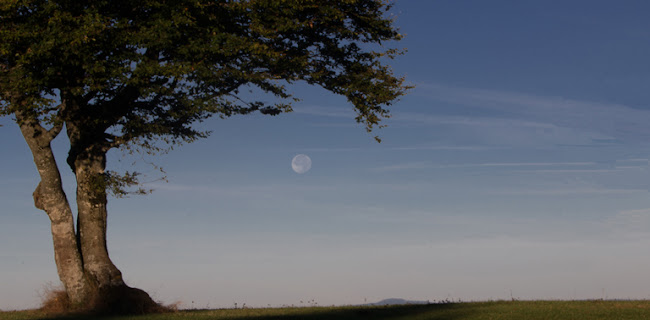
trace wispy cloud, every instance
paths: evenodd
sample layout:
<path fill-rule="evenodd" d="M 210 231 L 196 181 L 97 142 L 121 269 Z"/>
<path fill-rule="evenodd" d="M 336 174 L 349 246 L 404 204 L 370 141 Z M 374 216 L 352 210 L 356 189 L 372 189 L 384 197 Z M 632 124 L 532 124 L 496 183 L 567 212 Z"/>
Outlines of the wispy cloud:
<path fill-rule="evenodd" d="M 411 113 L 402 113 L 396 112 L 393 120 L 411 125 L 422 125 L 435 127 L 439 137 L 450 143 L 470 143 L 496 147 L 513 146 L 518 147 L 555 146 L 563 144 L 578 145 L 603 145 L 600 141 L 614 141 L 614 137 L 593 130 L 566 126 L 560 126 L 551 122 L 543 122 L 544 119 L 537 119 L 531 114 L 527 120 L 524 116 L 509 118 L 500 117 L 496 114 L 476 116 L 457 116 L 441 114 Z"/>
<path fill-rule="evenodd" d="M 650 224 L 650 208 L 643 208 L 645 209 L 640 209 L 624 210 L 620 211 L 618 215 L 621 217 L 625 217 L 631 219 L 640 219 L 647 220 Z"/>
<path fill-rule="evenodd" d="M 322 147 L 320 148 L 310 148 L 300 149 L 306 152 L 365 152 L 373 149 L 362 147 L 332 147 L 330 148 L 326 147 Z"/>
<path fill-rule="evenodd" d="M 348 108 L 329 106 L 328 107 L 324 106 L 308 105 L 304 106 L 296 107 L 293 112 L 297 114 L 301 114 L 331 117 L 351 119 L 355 118 L 355 114 L 351 107 Z"/>
<path fill-rule="evenodd" d="M 528 173 L 582 173 L 602 173 L 615 172 L 620 170 L 614 169 L 543 169 L 541 170 L 518 170 L 515 172 Z"/>
<path fill-rule="evenodd" d="M 632 108 L 626 105 L 568 99 L 560 97 L 531 95 L 515 92 L 449 86 L 432 83 L 418 84 L 415 94 L 434 100 L 471 107 L 483 111 L 483 116 L 464 117 L 451 115 L 430 115 L 410 114 L 396 115 L 396 119 L 407 121 L 427 122 L 434 124 L 446 124 L 480 126 L 514 126 L 553 130 L 560 128 L 575 130 L 589 133 L 591 139 L 605 139 L 609 141 L 617 140 L 638 142 L 650 140 L 650 111 Z"/>
<path fill-rule="evenodd" d="M 443 150 L 456 151 L 483 151 L 490 150 L 503 149 L 503 147 L 484 146 L 472 145 L 437 145 L 429 146 L 423 145 L 425 146 L 416 146 L 394 147 L 390 149 L 395 150 L 413 151 L 424 150 L 428 150 L 426 151 L 434 150 L 438 150 L 445 151 Z"/>
<path fill-rule="evenodd" d="M 633 158 L 631 159 L 622 159 L 616 160 L 616 162 L 615 167 L 621 169 L 632 169 L 648 167 L 650 163 L 648 159 L 646 158 Z"/>
<path fill-rule="evenodd" d="M 602 222 L 620 236 L 628 238 L 647 238 L 650 234 L 650 207 L 641 209 L 621 210 L 615 215 Z"/>
<path fill-rule="evenodd" d="M 432 163 L 428 162 L 407 162 L 403 163 L 378 167 L 373 168 L 369 169 L 372 171 L 379 172 L 400 171 L 404 170 L 425 169 L 432 168 L 436 166 Z"/>
<path fill-rule="evenodd" d="M 499 163 L 486 163 L 478 164 L 478 166 L 499 167 L 510 167 L 531 166 L 535 167 L 544 166 L 546 167 L 551 166 L 585 166 L 596 165 L 596 162 L 503 162 Z"/>
<path fill-rule="evenodd" d="M 575 167 L 594 166 L 598 164 L 594 162 L 498 162 L 476 163 L 452 164 L 442 164 L 424 161 L 418 162 L 408 162 L 384 166 L 372 168 L 371 170 L 383 172 L 390 171 L 410 170 L 417 169 L 438 169 L 461 168 L 477 168 L 481 167 L 508 168 L 515 168 L 528 167 L 543 168 L 536 171 L 541 171 L 545 168 L 561 166 L 564 167 Z M 565 169 L 568 170 L 580 170 L 578 169 Z M 585 170 L 597 170 L 595 169 L 582 169 Z"/>
<path fill-rule="evenodd" d="M 226 186 L 220 185 L 206 185 L 174 183 L 159 183 L 158 182 L 143 185 L 147 188 L 151 188 L 158 191 L 165 191 L 179 194 L 181 196 L 203 194 L 212 196 L 237 197 L 251 198 L 249 197 L 264 198 L 292 197 L 296 194 L 309 191 L 316 192 L 332 191 L 336 189 L 336 186 L 318 185 L 305 185 L 297 186 L 293 184 L 274 184 L 242 185 L 238 186 L 230 185 Z"/>
<path fill-rule="evenodd" d="M 446 115 L 411 112 L 406 112 L 404 113 L 398 113 L 394 116 L 394 120 L 399 121 L 417 122 L 422 123 L 436 125 L 453 125 L 472 126 L 495 127 L 512 126 L 545 129 L 551 129 L 555 127 L 555 125 L 548 123 L 518 119 L 501 118 L 493 116 L 462 116 Z"/>
<path fill-rule="evenodd" d="M 495 195 L 530 196 L 559 196 L 592 195 L 618 195 L 631 194 L 648 193 L 648 189 L 627 189 L 588 187 L 578 187 L 574 188 L 568 187 L 567 188 L 539 189 L 525 189 L 501 190 L 491 191 L 490 193 Z"/>

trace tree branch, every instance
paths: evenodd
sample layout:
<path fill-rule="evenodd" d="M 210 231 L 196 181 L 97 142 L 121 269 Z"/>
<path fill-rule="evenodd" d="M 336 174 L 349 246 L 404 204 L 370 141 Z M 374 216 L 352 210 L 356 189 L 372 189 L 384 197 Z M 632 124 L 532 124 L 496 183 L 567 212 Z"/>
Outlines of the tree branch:
<path fill-rule="evenodd" d="M 64 121 L 57 121 L 51 129 L 46 131 L 46 132 L 43 137 L 49 141 L 51 141 L 58 136 L 58 135 L 62 130 L 64 126 Z"/>

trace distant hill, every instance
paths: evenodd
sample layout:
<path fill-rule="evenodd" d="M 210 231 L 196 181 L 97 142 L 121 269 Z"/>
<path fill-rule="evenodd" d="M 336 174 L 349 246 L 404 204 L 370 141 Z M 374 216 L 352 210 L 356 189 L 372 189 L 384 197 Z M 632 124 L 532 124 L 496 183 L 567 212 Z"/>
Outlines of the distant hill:
<path fill-rule="evenodd" d="M 427 304 L 431 303 L 428 301 L 421 301 L 407 300 L 399 298 L 388 298 L 390 299 L 385 299 L 375 303 L 370 303 L 366 305 L 373 306 L 377 306 L 396 305 L 400 305 L 421 304 Z"/>

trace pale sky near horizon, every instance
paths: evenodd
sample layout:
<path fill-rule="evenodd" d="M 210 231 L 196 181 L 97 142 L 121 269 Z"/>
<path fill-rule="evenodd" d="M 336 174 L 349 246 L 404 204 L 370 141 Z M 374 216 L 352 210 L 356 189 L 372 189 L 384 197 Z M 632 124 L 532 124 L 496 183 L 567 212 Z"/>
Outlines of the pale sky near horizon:
<path fill-rule="evenodd" d="M 138 159 L 113 153 L 109 168 L 126 170 L 135 159 L 155 191 L 149 196 L 109 200 L 109 252 L 129 285 L 142 288 L 164 303 L 181 302 L 183 307 L 209 307 L 307 305 L 311 299 L 320 305 L 360 304 L 394 297 L 414 300 L 561 299 L 650 299 L 650 170 L 650 1 L 551 0 L 547 1 L 424 1 L 398 0 L 393 10 L 405 39 L 397 45 L 410 51 L 390 64 L 417 87 L 393 107 L 388 127 L 369 134 L 353 121 L 352 107 L 343 99 L 314 88 L 299 85 L 295 91 L 302 100 L 293 113 L 272 117 L 257 115 L 210 120 L 200 125 L 213 131 L 212 136 L 159 157 Z M 17 128 L 8 118 L 2 118 L 0 182 L 0 310 L 38 307 L 43 287 L 58 284 L 47 216 L 33 207 L 31 193 L 39 181 L 29 151 Z M 312 157 L 312 169 L 301 175 L 291 170 L 291 158 L 302 153 Z M 169 182 L 156 181 L 160 176 L 142 161 L 152 161 L 166 170 Z M 68 198 L 74 199 L 71 173 L 64 167 Z M 66 163 L 62 139 L 56 140 L 59 163 Z M 376 133 L 384 140 L 378 145 L 372 137 Z"/>

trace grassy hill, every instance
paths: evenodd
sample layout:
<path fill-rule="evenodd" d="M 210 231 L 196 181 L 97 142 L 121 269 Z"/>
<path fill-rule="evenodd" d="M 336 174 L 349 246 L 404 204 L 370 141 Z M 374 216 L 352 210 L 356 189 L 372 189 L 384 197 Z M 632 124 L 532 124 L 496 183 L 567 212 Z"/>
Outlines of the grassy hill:
<path fill-rule="evenodd" d="M 258 320 L 339 319 L 343 320 L 364 319 L 401 320 L 413 319 L 446 320 L 483 320 L 494 319 L 507 320 L 511 319 L 542 320 L 579 320 L 600 319 L 615 320 L 650 319 L 650 301 L 510 301 L 454 303 L 419 305 L 384 306 L 309 307 L 301 308 L 230 309 L 206 310 L 183 310 L 173 313 L 141 316 L 89 317 L 54 317 L 45 315 L 35 310 L 30 311 L 0 312 L 0 320 L 75 320 L 86 319 L 119 320 L 221 320 L 229 319 L 238 320 Z"/>

